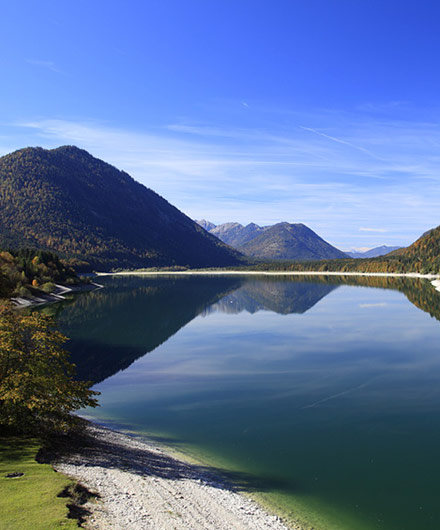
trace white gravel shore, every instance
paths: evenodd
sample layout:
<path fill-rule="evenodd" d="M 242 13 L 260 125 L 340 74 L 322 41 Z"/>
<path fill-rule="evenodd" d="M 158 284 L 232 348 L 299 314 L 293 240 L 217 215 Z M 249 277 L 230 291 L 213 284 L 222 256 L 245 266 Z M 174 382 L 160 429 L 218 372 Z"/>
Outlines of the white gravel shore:
<path fill-rule="evenodd" d="M 92 424 L 86 428 L 93 438 L 94 444 L 77 448 L 58 458 L 54 465 L 55 469 L 75 479 L 99 496 L 99 500 L 86 503 L 84 507 L 92 513 L 87 520 L 86 527 L 92 530 L 273 530 L 301 529 L 299 526 L 286 526 L 279 518 L 264 511 L 256 502 L 239 492 L 232 485 L 215 475 L 207 468 L 179 460 L 154 444 Z"/>
<path fill-rule="evenodd" d="M 412 278 L 434 280 L 440 280 L 440 274 L 428 273 L 429 274 L 415 273 L 403 273 L 346 272 L 324 271 L 259 271 L 237 270 L 208 270 L 163 271 L 131 271 L 109 272 L 95 272 L 96 276 L 190 276 L 198 275 L 201 276 L 223 276 L 227 275 L 262 276 L 350 276 L 373 277 L 387 277 Z"/>

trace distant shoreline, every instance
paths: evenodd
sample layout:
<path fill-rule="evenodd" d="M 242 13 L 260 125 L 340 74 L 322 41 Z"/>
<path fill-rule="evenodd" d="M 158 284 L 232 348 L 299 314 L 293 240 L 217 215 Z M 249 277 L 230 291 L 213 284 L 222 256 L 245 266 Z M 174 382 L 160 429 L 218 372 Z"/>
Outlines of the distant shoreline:
<path fill-rule="evenodd" d="M 440 273 L 436 274 L 406 273 L 389 273 L 359 272 L 312 271 L 275 271 L 223 270 L 207 270 L 169 271 L 131 271 L 109 272 L 95 272 L 96 276 L 104 276 L 155 275 L 231 275 L 286 276 L 355 276 L 378 277 L 403 277 L 432 280 L 440 282 Z"/>

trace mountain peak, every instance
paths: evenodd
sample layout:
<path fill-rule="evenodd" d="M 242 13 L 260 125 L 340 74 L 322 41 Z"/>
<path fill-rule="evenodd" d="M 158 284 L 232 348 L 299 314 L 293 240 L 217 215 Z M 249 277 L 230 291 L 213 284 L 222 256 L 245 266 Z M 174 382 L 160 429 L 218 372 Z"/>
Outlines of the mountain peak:
<path fill-rule="evenodd" d="M 193 221 L 153 191 L 133 179 L 127 174 L 75 146 L 66 145 L 52 150 L 32 147 L 20 150 L 0 158 L 0 246 L 15 248 L 26 246 L 38 249 L 55 251 L 64 257 L 76 259 L 100 269 L 180 265 L 201 267 L 225 265 L 234 265 L 240 261 L 240 254 L 231 249 L 203 230 Z"/>
<path fill-rule="evenodd" d="M 243 226 L 238 223 L 229 222 L 216 227 L 209 231 L 226 243 L 246 254 L 253 257 L 268 259 L 301 260 L 329 259 L 344 258 L 348 256 L 325 241 L 312 230 L 302 223 L 294 223 L 282 222 L 269 226 L 261 227 L 254 223 Z"/>
<path fill-rule="evenodd" d="M 211 230 L 217 226 L 213 223 L 207 220 L 203 219 L 194 221 L 207 231 L 209 232 Z"/>

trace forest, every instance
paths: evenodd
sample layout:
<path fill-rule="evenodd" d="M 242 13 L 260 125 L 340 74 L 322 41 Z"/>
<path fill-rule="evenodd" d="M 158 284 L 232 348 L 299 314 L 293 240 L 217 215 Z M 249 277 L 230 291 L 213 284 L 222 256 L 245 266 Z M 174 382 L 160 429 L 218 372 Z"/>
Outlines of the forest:
<path fill-rule="evenodd" d="M 18 250 L 0 250 L 0 298 L 9 298 L 18 296 L 23 297 L 28 297 L 44 293 L 50 293 L 55 290 L 56 284 L 60 283 L 67 286 L 77 285 L 81 282 L 73 268 L 61 260 L 57 254 L 46 251 L 25 248 Z"/>

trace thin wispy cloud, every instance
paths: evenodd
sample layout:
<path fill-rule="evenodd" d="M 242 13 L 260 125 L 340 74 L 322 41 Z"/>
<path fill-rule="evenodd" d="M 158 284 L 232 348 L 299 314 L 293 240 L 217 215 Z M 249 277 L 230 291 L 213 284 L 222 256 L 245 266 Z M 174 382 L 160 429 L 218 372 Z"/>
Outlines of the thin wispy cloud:
<path fill-rule="evenodd" d="M 136 179 L 153 189 L 193 218 L 206 218 L 216 223 L 238 221 L 244 224 L 253 221 L 263 225 L 284 221 L 305 223 L 332 243 L 343 248 L 409 244 L 427 229 L 438 224 L 438 197 L 440 193 L 440 161 L 435 143 L 440 141 L 440 130 L 430 124 L 415 124 L 350 120 L 325 128 L 332 133 L 324 136 L 294 124 L 280 127 L 275 124 L 261 128 L 253 126 L 225 127 L 216 124 L 186 123 L 168 125 L 160 129 L 138 132 L 117 128 L 91 120 L 62 120 L 49 119 L 19 122 L 14 125 L 27 139 L 25 143 L 53 147 L 67 143 L 76 145 L 128 172 Z M 365 156 L 363 149 L 352 148 L 361 145 L 378 156 Z"/>
<path fill-rule="evenodd" d="M 34 66 L 35 66 L 49 70 L 56 73 L 63 74 L 64 74 L 64 72 L 58 68 L 54 62 L 53 61 L 41 60 L 27 59 L 26 62 Z"/>
<path fill-rule="evenodd" d="M 374 158 L 378 158 L 369 150 L 345 140 L 331 136 L 315 129 L 308 127 L 300 126 L 301 129 L 308 131 L 327 139 L 332 141 L 338 143 L 351 147 L 368 155 Z"/>

